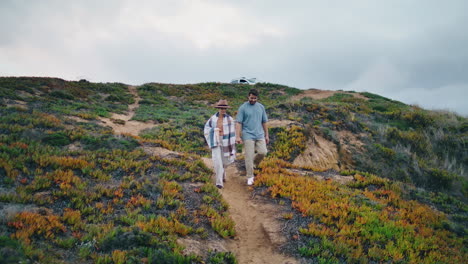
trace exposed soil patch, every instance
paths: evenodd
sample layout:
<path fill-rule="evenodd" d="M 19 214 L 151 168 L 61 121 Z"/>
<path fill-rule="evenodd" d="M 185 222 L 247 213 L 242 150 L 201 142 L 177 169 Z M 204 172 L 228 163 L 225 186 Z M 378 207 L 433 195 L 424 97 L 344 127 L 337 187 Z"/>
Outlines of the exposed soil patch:
<path fill-rule="evenodd" d="M 332 169 L 338 171 L 353 168 L 352 152 L 357 150 L 362 151 L 364 143 L 357 138 L 354 134 L 348 131 L 339 131 L 336 136 L 340 143 L 339 145 L 317 134 L 313 133 L 311 138 L 305 143 L 306 147 L 302 154 L 296 157 L 293 164 L 302 167 L 311 167 L 318 170 L 327 170 Z"/>
<path fill-rule="evenodd" d="M 333 170 L 319 171 L 320 172 L 307 170 L 299 169 L 288 169 L 292 172 L 305 176 L 312 177 L 319 181 L 326 180 L 331 180 L 337 182 L 341 184 L 346 184 L 355 180 L 353 176 L 346 176 L 340 175 L 337 171 Z"/>
<path fill-rule="evenodd" d="M 68 119 L 78 122 L 87 123 L 91 122 L 89 121 L 91 120 L 84 119 L 80 117 L 76 116 L 67 116 Z"/>
<path fill-rule="evenodd" d="M 160 147 L 153 147 L 145 146 L 144 149 L 145 153 L 149 154 L 150 155 L 155 155 L 159 156 L 163 158 L 175 158 L 180 156 L 180 154 L 178 152 L 172 151 L 168 149 Z"/>
<path fill-rule="evenodd" d="M 18 100 L 11 100 L 5 105 L 8 107 L 14 107 L 26 110 L 28 109 L 27 102 Z"/>
<path fill-rule="evenodd" d="M 315 134 L 314 133 L 313 137 L 306 142 L 306 148 L 302 154 L 301 154 L 294 160 L 293 164 L 300 167 L 312 167 L 318 170 L 324 170 L 331 169 L 338 170 L 340 169 L 338 148 L 336 144 L 326 139 L 319 135 Z"/>
<path fill-rule="evenodd" d="M 268 128 L 281 127 L 285 127 L 292 124 L 297 123 L 297 122 L 289 120 L 282 120 L 274 119 L 270 119 L 267 123 Z"/>
<path fill-rule="evenodd" d="M 116 134 L 130 134 L 136 136 L 143 130 L 154 127 L 156 125 L 152 122 L 143 122 L 132 120 L 130 120 L 135 113 L 135 109 L 137 109 L 139 105 L 139 102 L 141 99 L 138 94 L 135 86 L 129 86 L 129 91 L 135 98 L 135 102 L 129 106 L 129 110 L 127 114 L 113 114 L 111 118 L 106 118 L 100 117 L 99 120 L 112 128 Z"/>

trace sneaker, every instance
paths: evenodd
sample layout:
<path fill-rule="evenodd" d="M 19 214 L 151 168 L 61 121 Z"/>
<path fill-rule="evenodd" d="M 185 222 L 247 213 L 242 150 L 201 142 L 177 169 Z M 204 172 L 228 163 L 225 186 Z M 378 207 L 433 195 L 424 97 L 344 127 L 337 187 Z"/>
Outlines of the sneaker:
<path fill-rule="evenodd" d="M 254 181 L 254 177 L 251 177 L 247 179 L 247 185 L 251 186 L 252 184 L 253 186 Z"/>
<path fill-rule="evenodd" d="M 221 185 L 217 185 L 215 186 L 219 189 L 222 189 L 224 187 Z"/>

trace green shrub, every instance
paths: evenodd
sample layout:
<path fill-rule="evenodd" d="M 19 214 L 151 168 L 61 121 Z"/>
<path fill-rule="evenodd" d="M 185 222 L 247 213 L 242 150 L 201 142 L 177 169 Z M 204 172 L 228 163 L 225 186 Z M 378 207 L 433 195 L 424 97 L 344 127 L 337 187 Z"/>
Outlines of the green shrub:
<path fill-rule="evenodd" d="M 230 252 L 223 252 L 209 251 L 207 263 L 212 264 L 236 264 L 238 263 L 236 258 L 234 254 Z"/>
<path fill-rule="evenodd" d="M 194 263 L 197 259 L 197 257 L 193 256 L 185 256 L 180 254 L 176 252 L 172 252 L 168 250 L 162 249 L 156 249 L 150 248 L 152 249 L 148 249 L 147 254 L 148 263 L 169 264 L 190 264 Z"/>
<path fill-rule="evenodd" d="M 72 237 L 71 238 L 57 239 L 56 242 L 59 247 L 66 249 L 70 249 L 74 247 L 77 241 L 77 239 Z"/>
<path fill-rule="evenodd" d="M 25 255 L 24 250 L 20 243 L 16 240 L 14 240 L 7 236 L 0 236 L 0 263 L 29 263 L 27 258 Z"/>
<path fill-rule="evenodd" d="M 354 96 L 350 94 L 342 93 L 335 93 L 335 94 L 331 96 L 324 99 L 322 99 L 322 101 L 329 102 L 341 102 L 347 100 L 345 99 L 353 98 Z"/>
<path fill-rule="evenodd" d="M 44 137 L 42 140 L 45 144 L 48 144 L 54 146 L 64 146 L 70 144 L 71 141 L 67 135 L 63 132 L 57 132 L 55 133 L 49 134 L 45 136 Z"/>
<path fill-rule="evenodd" d="M 396 154 L 396 152 L 392 149 L 385 147 L 380 144 L 374 144 L 374 147 L 379 150 L 379 151 L 383 156 L 385 158 L 392 160 L 395 158 Z"/>
<path fill-rule="evenodd" d="M 117 138 L 113 137 L 109 139 L 108 139 L 106 143 L 110 149 L 120 149 L 129 151 L 134 150 L 137 146 L 138 148 L 139 144 L 138 141 L 133 138 Z"/>
<path fill-rule="evenodd" d="M 99 241 L 98 245 L 100 249 L 106 252 L 110 252 L 116 249 L 126 250 L 139 247 L 144 247 L 152 245 L 152 237 L 150 233 L 142 231 L 136 228 L 131 231 L 125 231 L 122 227 L 118 227 L 107 234 L 102 241 Z"/>
<path fill-rule="evenodd" d="M 432 168 L 426 171 L 428 183 L 427 183 L 430 188 L 438 190 L 447 190 L 451 189 L 453 182 L 459 178 L 458 176 L 445 170 L 436 168 Z"/>
<path fill-rule="evenodd" d="M 109 150 L 116 149 L 126 150 L 130 151 L 134 149 L 139 146 L 138 141 L 133 138 L 129 137 L 122 137 L 118 138 L 113 136 L 107 135 L 96 136 L 86 135 L 80 139 L 86 150 L 90 150 L 107 149 Z"/>
<path fill-rule="evenodd" d="M 72 100 L 75 99 L 74 96 L 64 91 L 58 90 L 54 90 L 56 91 L 53 91 L 49 94 L 50 96 L 62 99 Z"/>

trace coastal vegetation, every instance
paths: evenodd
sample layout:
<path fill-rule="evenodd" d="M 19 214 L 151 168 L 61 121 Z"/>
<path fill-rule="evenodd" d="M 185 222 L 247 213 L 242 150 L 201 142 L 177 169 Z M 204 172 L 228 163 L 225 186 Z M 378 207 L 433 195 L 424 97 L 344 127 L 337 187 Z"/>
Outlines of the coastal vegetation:
<path fill-rule="evenodd" d="M 154 127 L 143 131 L 138 135 L 116 134 L 99 120 L 126 112 L 135 99 L 124 83 L 94 83 L 86 81 L 66 81 L 54 78 L 2 77 L 0 83 L 0 250 L 0 263 L 237 263 L 236 257 L 231 252 L 211 251 L 204 255 L 186 254 L 178 239 L 188 237 L 200 241 L 236 238 L 235 223 L 229 213 L 229 207 L 211 180 L 212 171 L 201 159 L 210 156 L 202 134 L 204 122 L 213 114 L 213 103 L 225 97 L 233 107 L 229 113 L 235 117 L 236 107 L 246 100 L 250 86 L 221 83 L 204 83 L 185 85 L 150 83 L 135 87 L 141 100 L 132 120 L 155 123 Z M 303 94 L 303 90 L 270 83 L 259 83 L 254 86 L 260 93 L 260 100 L 265 106 L 270 119 L 287 120 L 289 125 L 270 128 L 271 141 L 268 155 L 256 170 L 257 178 L 253 189 L 276 204 L 288 206 L 289 212 L 283 216 L 287 243 L 281 247 L 284 252 L 308 263 L 465 263 L 467 259 L 468 194 L 467 169 L 468 122 L 466 118 L 447 111 L 430 111 L 369 93 L 340 92 L 323 99 L 296 96 Z M 298 165 L 293 162 L 306 151 L 306 142 L 316 141 L 319 136 L 338 148 L 338 168 L 323 169 L 312 165 Z M 329 178 L 319 179 L 313 175 L 327 175 L 326 171 L 352 178 L 348 183 L 340 183 Z M 145 150 L 156 147 L 171 150 L 169 155 L 153 155 Z M 341 135 L 344 131 L 354 135 L 361 144 L 348 143 Z"/>

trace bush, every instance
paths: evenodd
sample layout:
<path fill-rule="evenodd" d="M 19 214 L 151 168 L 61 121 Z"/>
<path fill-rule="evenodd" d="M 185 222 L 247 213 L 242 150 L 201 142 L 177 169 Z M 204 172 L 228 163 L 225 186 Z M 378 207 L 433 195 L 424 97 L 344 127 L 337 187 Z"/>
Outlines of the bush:
<path fill-rule="evenodd" d="M 18 241 L 10 238 L 6 236 L 0 236 L 0 263 L 27 263 L 27 259 L 24 253 L 24 251 L 22 247 Z"/>
<path fill-rule="evenodd" d="M 385 147 L 380 144 L 374 144 L 374 146 L 381 154 L 384 158 L 392 160 L 395 158 L 396 154 L 396 152 L 392 149 Z"/>
<path fill-rule="evenodd" d="M 106 143 L 108 145 L 110 149 L 119 149 L 131 151 L 132 150 L 139 146 L 139 145 L 138 141 L 132 138 L 124 138 L 120 139 L 116 138 L 113 137 L 113 138 L 108 139 Z"/>
<path fill-rule="evenodd" d="M 118 249 L 124 250 L 134 248 L 147 246 L 151 246 L 151 234 L 147 232 L 142 231 L 137 228 L 130 232 L 125 232 L 120 226 L 114 230 L 108 233 L 104 239 L 99 243 L 100 248 L 104 251 L 109 252 Z"/>
<path fill-rule="evenodd" d="M 125 100 L 120 96 L 116 95 L 112 95 L 108 96 L 105 100 L 105 101 L 116 102 L 121 102 Z"/>
<path fill-rule="evenodd" d="M 134 149 L 139 146 L 138 141 L 132 138 L 117 138 L 112 136 L 106 135 L 96 137 L 87 135 L 81 139 L 82 144 L 83 144 L 85 149 L 89 150 L 108 149 L 108 150 L 115 149 L 128 150 L 130 151 Z"/>
<path fill-rule="evenodd" d="M 54 91 L 53 90 L 50 94 L 50 96 L 62 99 L 73 100 L 75 99 L 74 96 L 64 91 L 58 90 Z"/>
<path fill-rule="evenodd" d="M 148 263 L 169 264 L 175 264 L 173 263 L 182 264 L 189 264 L 193 263 L 196 259 L 196 257 L 192 256 L 184 256 L 178 253 L 162 249 L 149 249 L 148 252 Z"/>
<path fill-rule="evenodd" d="M 58 133 L 53 133 L 45 136 L 42 141 L 46 144 L 48 144 L 54 146 L 64 146 L 70 144 L 71 141 L 70 140 L 68 136 L 63 132 L 56 132 Z"/>
<path fill-rule="evenodd" d="M 458 176 L 452 173 L 450 173 L 445 170 L 434 168 L 432 168 L 426 171 L 428 183 L 428 187 L 429 187 L 436 190 L 447 190 L 451 189 L 452 185 L 453 182 L 459 178 Z"/>
<path fill-rule="evenodd" d="M 210 251 L 209 254 L 208 258 L 207 263 L 212 264 L 235 264 L 238 262 L 237 261 L 234 254 L 230 252 L 216 252 Z"/>

